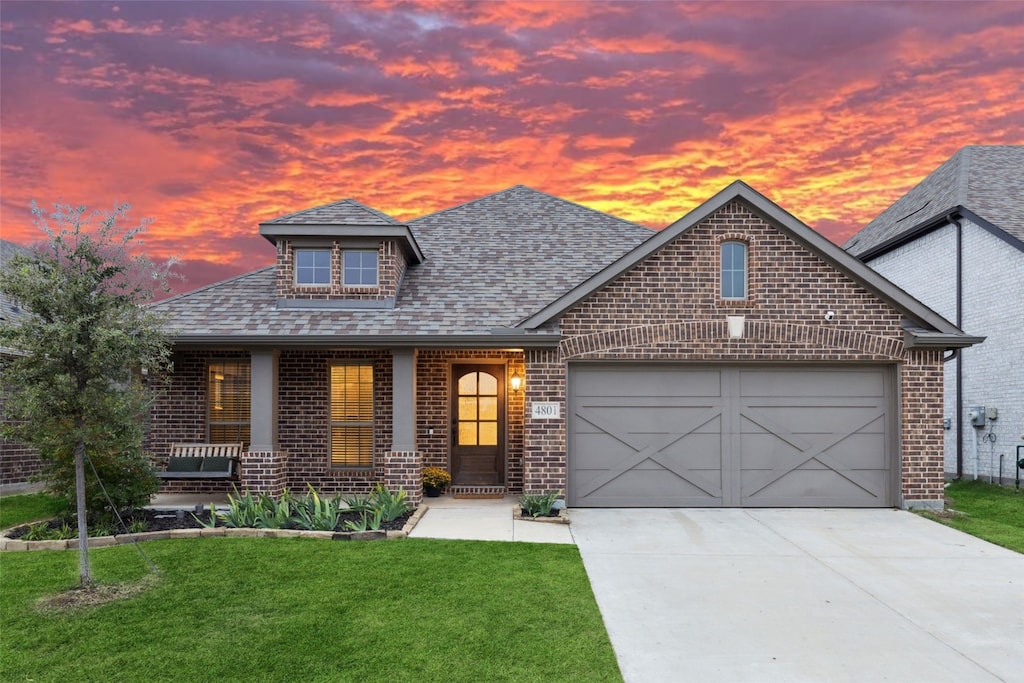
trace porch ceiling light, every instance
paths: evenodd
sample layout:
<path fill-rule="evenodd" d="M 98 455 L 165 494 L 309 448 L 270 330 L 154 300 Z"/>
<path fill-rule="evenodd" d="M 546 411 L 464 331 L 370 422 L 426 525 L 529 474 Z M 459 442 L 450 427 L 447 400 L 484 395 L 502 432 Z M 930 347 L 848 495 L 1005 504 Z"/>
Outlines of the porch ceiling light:
<path fill-rule="evenodd" d="M 522 388 L 523 380 L 517 371 L 514 371 L 510 379 L 510 386 L 513 392 L 519 392 Z"/>

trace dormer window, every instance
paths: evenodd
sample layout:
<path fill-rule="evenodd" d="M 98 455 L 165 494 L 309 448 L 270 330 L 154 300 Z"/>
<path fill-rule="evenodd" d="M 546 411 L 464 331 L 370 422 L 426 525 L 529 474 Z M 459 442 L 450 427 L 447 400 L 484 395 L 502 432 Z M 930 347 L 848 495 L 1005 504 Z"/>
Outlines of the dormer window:
<path fill-rule="evenodd" d="M 378 283 L 378 252 L 366 250 L 345 250 L 343 260 L 343 285 L 351 287 L 376 287 Z"/>
<path fill-rule="evenodd" d="M 329 286 L 331 282 L 331 249 L 296 249 L 295 254 L 295 284 L 305 286 Z"/>

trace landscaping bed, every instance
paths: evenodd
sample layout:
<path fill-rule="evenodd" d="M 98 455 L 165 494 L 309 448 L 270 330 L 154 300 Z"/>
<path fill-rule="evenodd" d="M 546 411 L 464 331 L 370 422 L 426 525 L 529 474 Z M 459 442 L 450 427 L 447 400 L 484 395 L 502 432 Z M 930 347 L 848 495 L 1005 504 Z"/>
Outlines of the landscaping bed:
<path fill-rule="evenodd" d="M 104 532 L 110 531 L 114 533 L 90 533 L 90 535 L 108 535 L 191 529 L 209 528 L 211 516 L 210 509 L 204 509 L 198 514 L 188 510 L 155 510 L 146 508 L 137 512 L 125 520 L 126 528 L 114 529 L 103 528 L 97 531 Z M 379 531 L 401 531 L 415 511 L 410 511 L 390 521 L 381 523 Z M 77 527 L 75 521 L 55 518 L 44 523 L 48 528 L 59 532 L 63 527 L 71 530 L 71 537 L 77 538 Z M 358 512 L 348 512 L 339 514 L 339 522 L 332 531 L 339 532 L 350 531 L 345 522 L 359 523 L 362 515 Z M 20 540 L 38 525 L 25 524 L 8 530 L 4 535 L 9 539 Z M 298 530 L 302 528 L 295 524 L 286 524 L 279 528 Z M 224 524 L 216 524 L 219 529 Z"/>

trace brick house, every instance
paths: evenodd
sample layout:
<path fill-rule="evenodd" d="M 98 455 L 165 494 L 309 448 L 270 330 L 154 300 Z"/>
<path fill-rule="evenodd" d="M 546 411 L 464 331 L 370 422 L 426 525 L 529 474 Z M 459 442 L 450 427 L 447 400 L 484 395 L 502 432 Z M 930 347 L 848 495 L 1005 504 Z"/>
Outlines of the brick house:
<path fill-rule="evenodd" d="M 29 489 L 33 478 L 40 473 L 43 464 L 37 451 L 23 444 L 0 437 L 0 492 L 16 492 Z M 12 321 L 27 314 L 4 294 L 0 291 L 0 320 Z M 24 247 L 5 240 L 0 240 L 0 272 L 6 271 L 10 259 L 16 254 L 27 252 Z M 2 377 L 7 360 L 19 352 L 15 349 L 0 347 L 0 377 Z M 4 408 L 6 388 L 0 381 L 0 415 L 4 414 Z"/>
<path fill-rule="evenodd" d="M 1011 483 L 1015 475 L 1016 445 L 1024 445 L 1024 317 L 1024 146 L 970 146 L 963 148 L 852 237 L 843 248 L 959 326 L 985 335 L 986 343 L 949 354 L 945 367 L 945 471 L 948 477 L 979 477 Z M 988 415 L 971 422 L 970 413 L 976 406 L 988 408 Z"/>
<path fill-rule="evenodd" d="M 467 492 L 564 492 L 570 506 L 942 506 L 942 353 L 978 342 L 741 182 L 736 182 L 659 233 L 520 185 L 404 224 L 350 199 L 261 223 L 260 234 L 277 246 L 276 265 L 155 304 L 175 331 L 174 375 L 151 416 L 149 447 L 160 454 L 176 441 L 243 441 L 240 485 L 261 490 L 365 491 L 379 480 L 420 500 L 420 468 L 432 464 L 452 471 L 455 489 Z M 188 490 L 225 485 L 189 481 Z"/>

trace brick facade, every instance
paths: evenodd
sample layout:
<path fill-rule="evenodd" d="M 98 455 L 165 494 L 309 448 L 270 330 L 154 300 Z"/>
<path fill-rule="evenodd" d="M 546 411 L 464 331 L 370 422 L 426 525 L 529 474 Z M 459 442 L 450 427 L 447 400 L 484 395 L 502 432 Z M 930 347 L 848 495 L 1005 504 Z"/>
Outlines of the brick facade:
<path fill-rule="evenodd" d="M 563 339 L 557 351 L 528 351 L 527 412 L 532 401 L 560 402 L 564 416 L 568 362 L 601 359 L 715 362 L 858 362 L 889 363 L 899 366 L 902 403 L 900 466 L 902 499 L 906 505 L 920 500 L 931 506 L 942 500 L 942 367 L 941 352 L 904 350 L 900 313 L 749 210 L 744 203 L 735 200 L 564 314 L 558 323 Z M 566 488 L 566 420 L 534 420 L 526 413 L 526 491 Z M 749 299 L 742 301 L 723 301 L 718 297 L 719 245 L 726 240 L 742 240 L 749 245 Z M 728 337 L 725 315 L 745 315 L 747 327 L 741 340 Z M 826 310 L 836 311 L 834 320 L 824 320 Z"/>
<path fill-rule="evenodd" d="M 38 453 L 33 449 L 23 444 L 0 438 L 0 487 L 11 487 L 28 483 L 39 474 L 42 468 L 42 462 Z M 0 416 L 4 416 L 4 405 L 6 401 L 6 388 L 0 383 Z M 5 359 L 9 356 L 0 356 L 0 377 L 4 374 Z"/>

